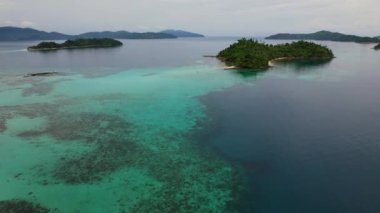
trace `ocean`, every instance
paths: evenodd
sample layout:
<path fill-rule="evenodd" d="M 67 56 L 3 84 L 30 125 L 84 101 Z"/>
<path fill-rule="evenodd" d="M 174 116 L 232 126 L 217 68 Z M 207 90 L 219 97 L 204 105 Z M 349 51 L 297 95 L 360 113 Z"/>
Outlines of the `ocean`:
<path fill-rule="evenodd" d="M 45 52 L 27 52 L 25 48 L 38 42 L 0 42 L 0 207 L 15 205 L 37 212 L 48 210 L 52 212 L 275 212 L 378 212 L 380 208 L 380 130 L 380 52 L 372 49 L 373 44 L 318 42 L 332 49 L 337 57 L 329 62 L 308 61 L 280 62 L 268 70 L 224 70 L 224 64 L 216 59 L 202 56 L 215 55 L 238 38 L 198 38 L 165 40 L 121 40 L 125 44 L 120 48 L 64 50 Z M 25 77 L 26 73 L 57 72 L 57 76 Z M 265 41 L 273 44 L 286 41 Z"/>

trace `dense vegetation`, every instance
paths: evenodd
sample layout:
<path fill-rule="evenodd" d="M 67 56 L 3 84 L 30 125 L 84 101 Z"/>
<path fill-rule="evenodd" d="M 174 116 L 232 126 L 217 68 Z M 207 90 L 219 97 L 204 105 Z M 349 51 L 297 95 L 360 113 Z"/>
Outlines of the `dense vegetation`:
<path fill-rule="evenodd" d="M 379 50 L 380 48 L 380 43 L 378 44 L 374 47 L 375 50 Z"/>
<path fill-rule="evenodd" d="M 94 38 L 90 39 L 84 39 L 68 40 L 65 42 L 61 44 L 53 42 L 42 42 L 35 46 L 32 46 L 27 49 L 29 50 L 50 50 L 63 49 L 84 48 L 106 47 L 115 47 L 123 45 L 121 42 L 113 39 L 107 38 Z"/>
<path fill-rule="evenodd" d="M 325 31 L 319 31 L 319 32 L 307 34 L 289 34 L 283 33 L 270 36 L 265 39 L 272 39 L 293 40 L 322 40 L 333 41 L 352 42 L 364 43 L 373 42 L 380 42 L 379 38 L 366 37 L 362 37 L 353 35 L 348 35 L 340 33 Z"/>
<path fill-rule="evenodd" d="M 259 69 L 268 68 L 268 62 L 274 59 L 285 58 L 289 60 L 292 59 L 332 59 L 334 55 L 331 50 L 326 47 L 311 42 L 301 41 L 290 43 L 276 45 L 264 44 L 252 39 L 242 39 L 237 42 L 233 44 L 229 47 L 223 50 L 216 56 L 227 64 L 235 66 L 241 68 L 248 68 Z"/>

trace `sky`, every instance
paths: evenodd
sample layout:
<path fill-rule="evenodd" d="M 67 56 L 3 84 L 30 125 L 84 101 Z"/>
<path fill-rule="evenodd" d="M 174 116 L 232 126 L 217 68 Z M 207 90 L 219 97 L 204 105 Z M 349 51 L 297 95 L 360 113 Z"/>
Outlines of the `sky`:
<path fill-rule="evenodd" d="M 9 26 L 30 27 L 47 31 L 56 31 L 71 34 L 77 34 L 90 31 L 117 30 L 124 30 L 137 32 L 156 31 L 167 29 L 181 29 L 200 33 L 210 36 L 266 36 L 271 34 L 283 32 L 294 33 L 308 33 L 322 30 L 326 30 L 359 35 L 376 36 L 380 35 L 380 0 L 0 0 L 0 26 Z"/>

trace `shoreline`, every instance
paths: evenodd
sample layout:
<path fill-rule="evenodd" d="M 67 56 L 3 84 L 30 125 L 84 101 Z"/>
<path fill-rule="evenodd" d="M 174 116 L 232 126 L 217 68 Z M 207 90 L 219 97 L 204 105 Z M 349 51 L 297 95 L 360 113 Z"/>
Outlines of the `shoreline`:
<path fill-rule="evenodd" d="M 290 57 L 282 57 L 278 58 L 272 59 L 268 61 L 268 67 L 274 67 L 275 65 L 273 64 L 277 61 L 292 60 Z"/>
<path fill-rule="evenodd" d="M 301 58 L 293 57 L 282 57 L 278 58 L 272 59 L 268 61 L 268 65 L 269 67 L 273 67 L 275 66 L 275 62 L 282 61 L 289 61 L 306 60 L 311 60 L 309 61 L 318 60 L 331 60 L 336 57 L 330 58 L 305 58 L 299 57 Z"/>
<path fill-rule="evenodd" d="M 233 66 L 226 66 L 222 69 L 226 70 L 239 69 L 239 67 Z"/>
<path fill-rule="evenodd" d="M 284 61 L 289 61 L 306 60 L 331 60 L 331 58 L 306 58 L 288 57 L 282 57 L 278 58 L 272 59 L 268 61 L 268 66 L 266 67 L 262 67 L 257 69 L 267 69 L 275 67 L 275 62 Z M 222 68 L 225 70 L 243 69 L 246 69 L 244 68 L 232 65 L 230 66 L 228 66 L 227 65 Z M 223 60 L 222 61 L 225 63 Z"/>

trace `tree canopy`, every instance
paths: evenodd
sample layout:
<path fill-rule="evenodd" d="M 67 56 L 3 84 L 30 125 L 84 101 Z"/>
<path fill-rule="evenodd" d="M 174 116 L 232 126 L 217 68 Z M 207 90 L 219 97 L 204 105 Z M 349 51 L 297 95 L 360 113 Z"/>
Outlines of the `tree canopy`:
<path fill-rule="evenodd" d="M 268 62 L 274 59 L 284 58 L 289 60 L 300 59 L 332 59 L 334 56 L 333 52 L 327 47 L 310 42 L 302 41 L 297 41 L 297 42 L 275 45 L 268 44 L 262 43 L 256 40 L 243 38 L 239 40 L 225 49 L 220 52 L 217 57 L 229 65 L 231 65 L 242 68 L 246 68 L 261 69 L 268 68 Z"/>
<path fill-rule="evenodd" d="M 43 50 L 64 49 L 81 48 L 102 47 L 114 47 L 124 45 L 120 41 L 109 38 L 94 38 L 90 39 L 82 39 L 68 40 L 61 44 L 53 42 L 42 42 L 35 46 L 32 46 L 27 49 L 29 50 Z"/>

